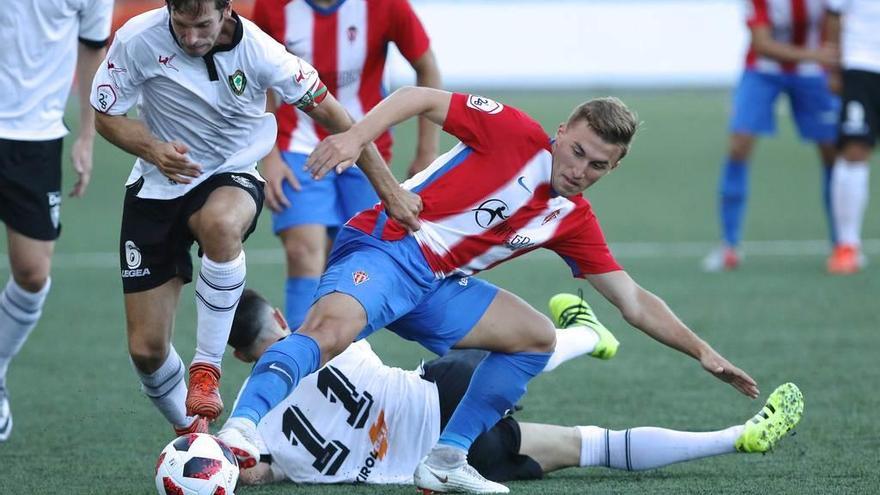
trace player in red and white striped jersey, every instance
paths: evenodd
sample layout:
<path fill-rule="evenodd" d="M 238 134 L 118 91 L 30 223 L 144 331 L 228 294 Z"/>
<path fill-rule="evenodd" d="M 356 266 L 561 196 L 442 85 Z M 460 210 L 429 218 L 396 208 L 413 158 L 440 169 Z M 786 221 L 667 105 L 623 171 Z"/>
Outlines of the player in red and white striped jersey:
<path fill-rule="evenodd" d="M 355 119 L 360 119 L 386 95 L 382 80 L 389 44 L 393 43 L 410 63 L 416 72 L 417 85 L 439 88 L 440 75 L 424 28 L 406 0 L 256 0 L 253 13 L 254 22 L 293 53 L 316 68 L 330 91 Z M 330 133 L 291 105 L 283 104 L 276 111 L 279 127 L 277 146 L 263 161 L 263 174 L 267 181 L 266 202 L 273 212 L 273 230 L 280 238 L 287 254 L 286 316 L 293 326 L 298 326 L 304 318 L 326 263 L 328 244 L 336 230 L 355 214 L 374 205 L 378 199 L 358 167 L 316 181 L 303 171 L 303 163 L 318 141 Z M 418 146 L 410 168 L 411 173 L 423 169 L 436 157 L 438 138 L 437 127 L 424 119 L 420 124 Z M 383 158 L 390 163 L 392 143 L 391 131 L 385 131 L 375 142 Z"/>
<path fill-rule="evenodd" d="M 839 102 L 829 90 L 825 67 L 837 65 L 837 50 L 833 45 L 822 45 L 823 0 L 749 0 L 747 18 L 751 41 L 745 62 L 745 69 L 735 92 L 730 125 L 729 150 L 722 167 L 719 183 L 719 218 L 721 225 L 722 245 L 703 260 L 703 268 L 708 271 L 732 270 L 738 266 L 740 258 L 738 250 L 744 220 L 749 186 L 749 161 L 757 136 L 775 134 L 775 102 L 780 93 L 788 94 L 794 119 L 801 137 L 816 144 L 822 163 L 822 191 L 832 244 L 835 238 L 830 213 L 830 170 L 834 161 L 835 119 Z"/>
<path fill-rule="evenodd" d="M 475 371 L 468 390 L 430 454 L 417 467 L 414 478 L 418 487 L 437 491 L 506 492 L 506 487 L 481 478 L 466 462 L 466 453 L 476 437 L 493 425 L 524 394 L 526 383 L 544 368 L 556 343 L 554 325 L 516 296 L 483 282 L 465 301 L 451 301 L 444 290 L 451 285 L 469 285 L 469 275 L 542 246 L 555 251 L 569 264 L 574 275 L 585 278 L 622 312 L 627 321 L 659 341 L 699 360 L 707 371 L 754 398 L 758 387 L 752 378 L 727 361 L 683 324 L 660 299 L 636 284 L 613 259 L 583 191 L 619 165 L 636 130 L 637 117 L 616 98 L 595 99 L 578 106 L 566 122 L 560 124 L 553 141 L 536 121 L 521 111 L 480 96 L 455 94 L 424 88 L 404 88 L 382 102 L 348 132 L 323 140 L 309 158 L 309 169 L 319 177 L 331 169 L 342 170 L 354 163 L 362 148 L 390 126 L 414 116 L 428 117 L 462 142 L 404 185 L 423 199 L 419 231 L 410 233 L 378 208 L 359 214 L 340 233 L 312 307 L 299 331 L 271 347 L 258 362 L 221 436 L 235 447 L 246 465 L 259 455 L 253 443 L 258 422 L 307 375 L 355 341 L 393 323 L 392 331 L 441 355 L 451 348 L 479 348 L 492 351 Z"/>

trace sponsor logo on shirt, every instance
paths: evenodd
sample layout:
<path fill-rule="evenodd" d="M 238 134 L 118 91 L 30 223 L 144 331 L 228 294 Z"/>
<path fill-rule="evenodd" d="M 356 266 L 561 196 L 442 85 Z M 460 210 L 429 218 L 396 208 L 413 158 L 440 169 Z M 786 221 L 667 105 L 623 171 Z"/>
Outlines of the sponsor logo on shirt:
<path fill-rule="evenodd" d="M 165 67 L 165 68 L 174 70 L 179 72 L 179 69 L 172 64 L 173 60 L 176 56 L 176 54 L 173 54 L 169 56 L 158 55 L 158 60 L 159 64 Z"/>
<path fill-rule="evenodd" d="M 473 109 L 487 113 L 491 115 L 499 113 L 503 110 L 503 105 L 493 100 L 477 95 L 468 95 L 467 106 Z"/>
<path fill-rule="evenodd" d="M 561 209 L 557 209 L 545 216 L 542 222 L 542 226 L 557 218 L 560 214 L 561 213 Z"/>
<path fill-rule="evenodd" d="M 237 69 L 232 75 L 228 76 L 229 85 L 235 95 L 239 96 L 243 94 L 247 85 L 247 79 L 245 75 L 241 69 Z"/>
<path fill-rule="evenodd" d="M 504 243 L 507 248 L 513 251 L 530 247 L 535 244 L 530 237 L 519 233 L 505 223 L 501 223 L 492 230 L 492 234 L 504 239 Z"/>
<path fill-rule="evenodd" d="M 497 219 L 505 220 L 509 217 L 505 212 L 510 207 L 503 201 L 495 198 L 484 201 L 479 207 L 472 210 L 475 214 L 475 221 L 479 227 L 486 229 L 490 227 Z"/>
<path fill-rule="evenodd" d="M 369 276 L 367 272 L 358 270 L 352 273 L 352 277 L 354 285 L 358 286 L 368 281 L 369 280 Z"/>
<path fill-rule="evenodd" d="M 367 481 L 372 473 L 373 467 L 386 456 L 388 449 L 388 427 L 384 417 L 384 410 L 381 410 L 377 419 L 373 425 L 369 428 L 369 437 L 373 447 L 367 457 L 363 462 L 356 479 L 355 483 L 362 483 Z"/>

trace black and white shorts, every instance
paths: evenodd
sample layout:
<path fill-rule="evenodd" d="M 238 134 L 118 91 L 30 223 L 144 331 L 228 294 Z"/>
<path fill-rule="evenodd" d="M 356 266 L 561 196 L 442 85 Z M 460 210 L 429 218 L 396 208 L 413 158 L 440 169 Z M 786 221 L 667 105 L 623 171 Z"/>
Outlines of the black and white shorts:
<path fill-rule="evenodd" d="M 877 138 L 880 134 L 880 73 L 857 70 L 844 70 L 843 75 L 843 88 L 842 103 L 839 127 L 839 145 L 843 147 L 847 142 L 856 141 L 864 142 L 873 147 Z"/>
<path fill-rule="evenodd" d="M 60 233 L 61 174 L 62 138 L 46 141 L 25 141 L 9 140 L 0 138 L 0 219 L 9 227 L 27 237 L 38 240 L 51 241 L 57 239 Z"/>
<path fill-rule="evenodd" d="M 518 423 L 511 415 L 507 415 L 492 428 L 478 437 L 468 451 L 468 462 L 486 478 L 498 482 L 539 479 L 543 477 L 543 472 L 539 464 L 531 457 L 519 454 L 521 435 Z M 438 388 L 441 418 L 441 430 L 445 427 L 468 388 L 472 376 L 475 369 L 489 352 L 478 350 L 453 350 L 444 356 L 424 364 L 422 378 L 436 384 Z"/>
<path fill-rule="evenodd" d="M 127 187 L 124 203 L 119 249 L 121 273 L 124 293 L 142 292 L 159 286 L 175 277 L 180 277 L 186 284 L 192 280 L 193 266 L 190 251 L 195 239 L 188 226 L 188 219 L 203 206 L 212 192 L 219 187 L 230 186 L 242 189 L 250 194 L 256 205 L 256 213 L 250 226 L 245 235 L 245 239 L 255 230 L 264 200 L 263 182 L 248 174 L 240 173 L 222 173 L 213 176 L 178 198 L 163 200 L 138 198 L 137 194 L 143 184 L 143 178 Z"/>

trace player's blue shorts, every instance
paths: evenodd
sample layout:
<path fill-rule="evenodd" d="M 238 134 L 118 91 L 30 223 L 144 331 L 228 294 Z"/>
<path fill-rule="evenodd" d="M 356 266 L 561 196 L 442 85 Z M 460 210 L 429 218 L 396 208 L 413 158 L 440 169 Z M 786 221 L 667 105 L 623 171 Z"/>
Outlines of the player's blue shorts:
<path fill-rule="evenodd" d="M 302 225 L 316 224 L 331 227 L 341 226 L 357 213 L 378 203 L 379 199 L 364 173 L 355 166 L 340 174 L 331 171 L 323 179 L 315 180 L 303 168 L 308 155 L 300 153 L 283 152 L 282 157 L 287 166 L 291 168 L 302 188 L 297 192 L 285 181 L 283 185 L 283 192 L 292 205 L 280 213 L 272 212 L 273 231 L 277 234 L 286 229 Z"/>
<path fill-rule="evenodd" d="M 356 340 L 363 339 L 384 326 L 405 339 L 415 341 L 439 355 L 443 355 L 472 329 L 483 315 L 498 292 L 498 288 L 485 281 L 470 277 L 452 277 L 438 280 L 430 270 L 414 238 L 408 236 L 399 241 L 382 241 L 350 227 L 345 227 L 339 232 L 326 269 L 316 294 L 316 300 L 332 292 L 340 292 L 354 297 L 365 309 L 367 324 Z"/>
<path fill-rule="evenodd" d="M 775 111 L 775 102 L 778 95 L 783 92 L 789 96 L 791 110 L 800 135 L 802 139 L 818 142 L 831 142 L 835 140 L 837 132 L 836 125 L 839 108 L 839 99 L 828 90 L 827 79 L 824 75 L 808 76 L 793 74 L 769 74 L 746 69 L 735 91 L 730 126 L 730 132 L 751 135 L 772 135 L 776 132 Z"/>

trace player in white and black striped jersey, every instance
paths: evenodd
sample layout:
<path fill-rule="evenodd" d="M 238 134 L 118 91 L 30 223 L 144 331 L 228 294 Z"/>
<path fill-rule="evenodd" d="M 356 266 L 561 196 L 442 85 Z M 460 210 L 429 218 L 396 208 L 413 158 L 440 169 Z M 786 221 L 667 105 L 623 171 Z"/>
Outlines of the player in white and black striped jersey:
<path fill-rule="evenodd" d="M 323 125 L 338 132 L 351 126 L 351 119 L 328 92 L 314 69 L 232 10 L 229 0 L 167 0 L 166 6 L 132 18 L 119 31 L 92 85 L 91 105 L 98 111 L 97 130 L 112 143 L 138 157 L 127 185 L 119 249 L 127 322 L 129 352 L 145 392 L 177 431 L 207 431 L 207 420 L 214 420 L 223 409 L 219 393 L 220 365 L 233 314 L 244 285 L 246 269 L 242 243 L 254 229 L 263 201 L 263 183 L 254 164 L 273 147 L 277 130 L 274 116 L 265 112 L 267 91 L 274 91 L 284 102 L 298 106 Z M 197 344 L 186 389 L 183 363 L 171 344 L 174 316 L 182 286 L 193 278 L 189 249 L 196 240 L 203 258 L 196 286 Z M 421 205 L 417 197 L 401 189 L 373 147 L 363 155 L 364 169 L 380 196 L 403 221 L 416 228 L 415 217 Z M 128 118 L 125 113 L 138 104 L 140 119 Z"/>
<path fill-rule="evenodd" d="M 0 443 L 9 438 L 12 430 L 12 419 L 6 386 L 6 373 L 11 360 L 19 351 L 41 316 L 43 305 L 51 286 L 50 267 L 54 244 L 60 233 L 62 139 L 69 131 L 62 120 L 74 77 L 79 79 L 79 131 L 71 149 L 71 161 L 78 178 L 69 196 L 78 197 L 84 196 L 91 175 L 94 134 L 94 113 L 88 103 L 88 84 L 103 58 L 111 27 L 113 0 L 6 0 L 0 8 L 3 46 L 0 50 L 0 86 L 4 94 L 0 101 L 0 220 L 5 224 L 11 276 L 0 294 Z"/>
<path fill-rule="evenodd" d="M 416 464 L 429 452 L 468 386 L 473 371 L 488 352 L 476 350 L 454 350 L 411 371 L 384 365 L 365 340 L 358 341 L 319 370 L 305 378 L 293 392 L 263 418 L 258 427 L 261 461 L 254 468 L 241 470 L 241 484 L 261 484 L 288 480 L 299 483 L 355 483 L 398 484 L 411 483 Z M 736 441 L 741 437 L 746 425 L 738 425 L 712 432 L 685 432 L 649 426 L 616 431 L 594 426 L 564 426 L 522 422 L 509 414 L 487 432 L 479 436 L 468 453 L 468 462 L 487 478 L 496 482 L 541 479 L 545 473 L 569 467 L 599 466 L 634 471 L 650 469 L 684 461 L 737 452 Z M 247 288 L 238 307 L 229 341 L 237 359 L 254 363 L 270 345 L 290 334 L 282 314 L 256 292 Z M 586 345 L 580 354 L 567 354 L 562 362 L 592 352 Z M 568 327 L 556 333 L 588 329 Z"/>

